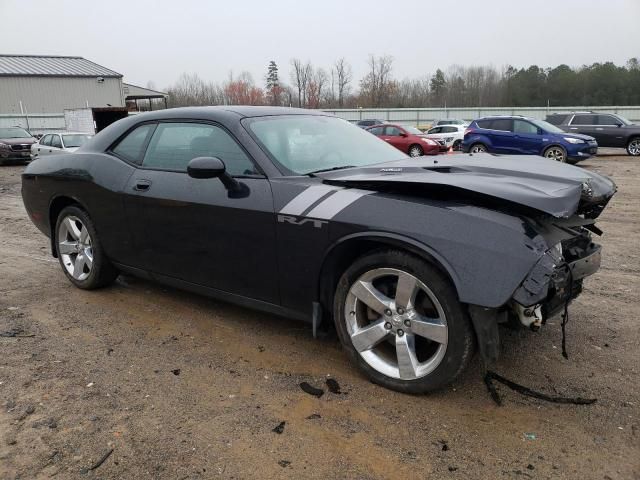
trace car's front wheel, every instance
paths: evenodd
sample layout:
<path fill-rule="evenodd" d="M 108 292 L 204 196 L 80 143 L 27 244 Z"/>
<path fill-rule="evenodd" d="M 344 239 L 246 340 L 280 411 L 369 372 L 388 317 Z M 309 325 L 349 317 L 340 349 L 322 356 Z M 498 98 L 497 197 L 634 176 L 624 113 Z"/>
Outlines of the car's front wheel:
<path fill-rule="evenodd" d="M 88 214 L 82 209 L 77 206 L 68 206 L 61 211 L 58 217 L 55 229 L 55 243 L 59 261 L 65 274 L 73 284 L 82 289 L 93 289 L 105 286 L 113 282 L 118 277 L 118 272 L 106 256 L 103 249 L 92 221 Z"/>
<path fill-rule="evenodd" d="M 627 151 L 629 155 L 634 156 L 640 156 L 640 137 L 635 137 L 631 139 L 627 145 Z"/>
<path fill-rule="evenodd" d="M 423 155 L 423 150 L 421 146 L 419 145 L 412 145 L 409 149 L 408 153 L 410 157 L 418 157 Z"/>
<path fill-rule="evenodd" d="M 543 154 L 544 157 L 563 163 L 567 162 L 567 153 L 565 149 L 559 146 L 552 146 L 547 149 Z"/>
<path fill-rule="evenodd" d="M 361 257 L 350 266 L 340 279 L 334 299 L 334 317 L 338 334 L 343 346 L 363 372 L 374 382 L 394 390 L 409 393 L 423 393 L 440 388 L 454 380 L 463 370 L 473 354 L 474 338 L 468 314 L 458 300 L 455 290 L 449 281 L 438 269 L 421 259 L 398 250 L 383 250 Z"/>

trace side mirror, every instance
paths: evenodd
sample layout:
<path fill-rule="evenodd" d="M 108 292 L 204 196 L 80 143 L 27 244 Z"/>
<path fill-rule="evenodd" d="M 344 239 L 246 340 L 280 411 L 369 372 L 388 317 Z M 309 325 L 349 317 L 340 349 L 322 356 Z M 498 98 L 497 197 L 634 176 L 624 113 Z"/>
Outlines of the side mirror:
<path fill-rule="evenodd" d="M 623 123 L 617 123 L 617 125 L 616 123 L 617 127 L 622 127 L 623 125 Z"/>
<path fill-rule="evenodd" d="M 402 137 L 406 137 L 408 136 L 407 133 L 403 132 L 402 132 L 398 135 Z"/>
<path fill-rule="evenodd" d="M 243 198 L 249 195 L 249 189 L 246 184 L 241 183 L 227 173 L 225 164 L 221 159 L 214 157 L 198 157 L 191 160 L 187 166 L 187 172 L 190 177 L 200 179 L 219 178 L 222 183 L 227 190 L 229 198 Z"/>
<path fill-rule="evenodd" d="M 212 157 L 197 157 L 190 161 L 187 166 L 187 172 L 190 177 L 199 179 L 218 178 L 226 172 L 226 168 L 224 162 L 218 158 Z"/>

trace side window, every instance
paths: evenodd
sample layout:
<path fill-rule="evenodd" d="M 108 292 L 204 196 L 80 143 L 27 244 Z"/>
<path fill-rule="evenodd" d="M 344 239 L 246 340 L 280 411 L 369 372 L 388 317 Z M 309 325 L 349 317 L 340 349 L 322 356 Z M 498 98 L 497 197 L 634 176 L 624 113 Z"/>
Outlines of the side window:
<path fill-rule="evenodd" d="M 557 126 L 562 124 L 565 119 L 566 119 L 567 115 L 563 115 L 555 114 L 553 115 L 548 115 L 546 119 L 547 122 L 553 125 Z"/>
<path fill-rule="evenodd" d="M 139 165 L 142 163 L 142 158 L 144 154 L 144 150 L 147 143 L 148 139 L 156 127 L 156 124 L 145 124 L 136 128 L 121 140 L 112 150 L 117 155 L 128 161 L 135 163 Z"/>
<path fill-rule="evenodd" d="M 610 126 L 616 126 L 620 123 L 621 123 L 619 120 L 614 117 L 610 115 L 597 115 L 597 125 Z"/>
<path fill-rule="evenodd" d="M 492 120 L 490 128 L 494 130 L 505 131 L 512 131 L 512 120 L 510 119 L 494 119 L 496 120 Z"/>
<path fill-rule="evenodd" d="M 532 134 L 538 134 L 538 128 L 534 125 L 529 122 L 521 120 L 514 119 L 514 126 L 513 130 L 515 133 Z"/>
<path fill-rule="evenodd" d="M 57 148 L 62 148 L 62 145 L 61 140 L 59 135 L 52 135 L 51 142 L 51 146 Z"/>
<path fill-rule="evenodd" d="M 484 129 L 490 129 L 492 121 L 490 120 L 481 120 L 476 122 L 479 128 Z"/>
<path fill-rule="evenodd" d="M 379 136 L 383 134 L 384 127 L 375 127 L 368 130 L 369 132 L 377 136 Z"/>
<path fill-rule="evenodd" d="M 453 133 L 457 132 L 457 128 L 453 126 L 445 126 L 447 127 L 442 127 L 442 133 Z"/>
<path fill-rule="evenodd" d="M 595 115 L 575 115 L 572 121 L 571 120 L 571 125 L 594 125 L 596 124 L 595 120 Z"/>
<path fill-rule="evenodd" d="M 402 133 L 400 129 L 398 127 L 392 126 L 388 126 L 390 127 L 386 127 L 386 132 L 384 133 L 388 136 L 400 136 L 401 132 Z"/>
<path fill-rule="evenodd" d="M 50 146 L 50 142 L 51 136 L 50 134 L 46 134 L 40 141 L 40 145 L 45 146 Z"/>
<path fill-rule="evenodd" d="M 437 134 L 442 132 L 443 127 L 436 127 L 431 129 L 427 132 L 430 134 Z"/>
<path fill-rule="evenodd" d="M 255 175 L 259 174 L 253 163 L 230 135 L 221 128 L 212 125 L 193 123 L 160 123 L 153 134 L 142 163 L 143 167 L 180 171 L 186 171 L 189 161 L 197 157 L 218 157 L 225 163 L 227 172 L 232 176 L 249 175 Z"/>

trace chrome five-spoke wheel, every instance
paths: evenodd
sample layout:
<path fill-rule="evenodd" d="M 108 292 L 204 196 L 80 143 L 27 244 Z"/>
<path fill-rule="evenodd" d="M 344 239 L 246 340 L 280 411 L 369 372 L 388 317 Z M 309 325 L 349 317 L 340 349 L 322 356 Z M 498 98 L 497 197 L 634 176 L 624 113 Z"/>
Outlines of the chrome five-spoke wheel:
<path fill-rule="evenodd" d="M 435 294 L 422 282 L 412 274 L 396 268 L 375 268 L 364 273 L 352 284 L 347 294 L 344 309 L 347 331 L 354 348 L 366 363 L 376 371 L 388 377 L 404 380 L 415 380 L 430 374 L 438 367 L 445 355 L 448 342 L 447 319 L 442 306 Z"/>
<path fill-rule="evenodd" d="M 77 216 L 68 215 L 60 222 L 58 232 L 58 252 L 61 257 L 62 263 L 68 273 L 75 279 L 81 281 L 85 280 L 91 273 L 94 260 L 91 237 L 87 228 Z"/>

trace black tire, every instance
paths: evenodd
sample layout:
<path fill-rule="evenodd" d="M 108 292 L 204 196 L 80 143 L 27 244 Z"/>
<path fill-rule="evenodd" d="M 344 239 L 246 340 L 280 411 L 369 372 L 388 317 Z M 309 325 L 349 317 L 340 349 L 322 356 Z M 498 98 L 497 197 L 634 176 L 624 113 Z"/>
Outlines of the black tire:
<path fill-rule="evenodd" d="M 626 148 L 628 155 L 633 156 L 640 156 L 640 137 L 636 136 L 629 139 L 629 141 L 627 144 Z"/>
<path fill-rule="evenodd" d="M 55 245 L 59 261 L 63 271 L 67 277 L 76 287 L 89 290 L 104 287 L 114 282 L 119 273 L 106 256 L 105 254 L 93 223 L 87 212 L 78 206 L 73 205 L 65 208 L 61 211 L 57 218 L 54 232 Z M 68 218 L 74 218 L 80 221 L 88 231 L 90 244 L 90 248 L 93 258 L 91 267 L 86 278 L 76 278 L 69 272 L 60 249 L 60 242 L 64 240 L 60 238 L 61 224 Z M 67 257 L 67 262 L 71 259 Z"/>
<path fill-rule="evenodd" d="M 469 149 L 469 153 L 487 153 L 488 151 L 487 146 L 481 143 L 474 143 Z"/>
<path fill-rule="evenodd" d="M 452 146 L 453 151 L 457 151 L 461 150 L 461 148 L 462 140 L 455 140 Z"/>
<path fill-rule="evenodd" d="M 354 362 L 371 381 L 390 389 L 405 393 L 418 394 L 433 391 L 443 387 L 455 380 L 464 370 L 473 356 L 475 349 L 475 337 L 467 311 L 458 300 L 455 289 L 445 275 L 438 269 L 424 260 L 399 250 L 379 250 L 359 258 L 346 270 L 340 279 L 335 292 L 333 310 L 336 329 L 343 347 Z M 366 273 L 379 268 L 392 268 L 411 274 L 426 286 L 437 298 L 445 315 L 448 339 L 444 355 L 435 368 L 424 376 L 410 380 L 406 380 L 386 375 L 372 367 L 355 348 L 348 330 L 345 310 L 348 295 L 352 285 Z"/>
<path fill-rule="evenodd" d="M 411 144 L 408 150 L 408 153 L 410 157 L 418 157 L 423 155 L 424 154 L 424 150 L 423 149 L 420 145 L 416 144 Z M 412 154 L 413 151 L 417 152 L 419 154 Z"/>

